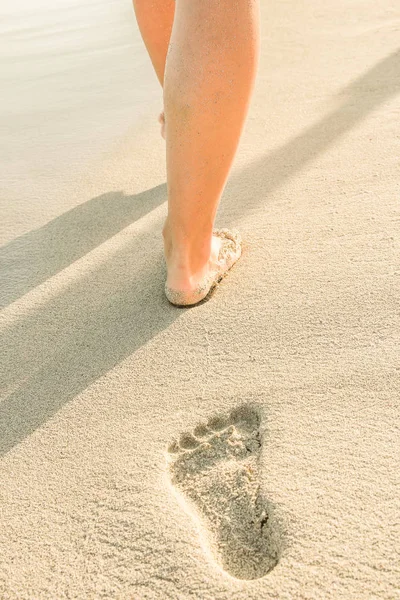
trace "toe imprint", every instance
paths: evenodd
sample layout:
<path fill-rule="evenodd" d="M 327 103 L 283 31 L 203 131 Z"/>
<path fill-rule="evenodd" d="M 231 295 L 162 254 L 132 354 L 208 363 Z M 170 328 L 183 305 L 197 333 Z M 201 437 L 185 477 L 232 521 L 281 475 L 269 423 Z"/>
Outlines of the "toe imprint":
<path fill-rule="evenodd" d="M 244 405 L 233 410 L 229 415 L 215 415 L 205 424 L 200 424 L 190 433 L 182 434 L 179 441 L 172 442 L 168 448 L 167 458 L 171 483 L 198 516 L 205 527 L 211 553 L 223 570 L 238 579 L 255 579 L 263 576 L 277 564 L 279 556 L 280 538 L 274 522 L 271 505 L 262 497 L 258 475 L 258 458 L 262 443 L 260 431 L 260 415 L 256 406 Z"/>

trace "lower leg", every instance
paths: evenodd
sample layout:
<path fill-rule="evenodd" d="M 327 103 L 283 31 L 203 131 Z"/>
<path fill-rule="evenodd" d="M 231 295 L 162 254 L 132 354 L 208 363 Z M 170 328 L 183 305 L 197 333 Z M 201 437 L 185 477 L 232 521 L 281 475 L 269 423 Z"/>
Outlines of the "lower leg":
<path fill-rule="evenodd" d="M 140 31 L 160 84 L 163 87 L 166 58 L 173 24 L 175 9 L 175 0 L 153 0 L 150 2 L 147 0 L 133 0 L 134 9 Z M 163 111 L 158 118 L 161 125 L 161 135 L 165 138 L 165 117 Z"/>
<path fill-rule="evenodd" d="M 166 58 L 174 19 L 175 5 L 174 0 L 142 0 L 132 0 L 139 29 L 161 86 L 163 87 Z"/>
<path fill-rule="evenodd" d="M 247 113 L 255 78 L 259 51 L 258 0 L 176 0 L 175 19 L 166 63 L 164 79 L 164 105 L 166 117 L 167 149 L 168 216 L 164 231 L 165 249 L 168 273 L 167 285 L 172 288 L 190 291 L 211 270 L 221 240 L 213 239 L 212 232 L 216 212 L 236 151 Z"/>

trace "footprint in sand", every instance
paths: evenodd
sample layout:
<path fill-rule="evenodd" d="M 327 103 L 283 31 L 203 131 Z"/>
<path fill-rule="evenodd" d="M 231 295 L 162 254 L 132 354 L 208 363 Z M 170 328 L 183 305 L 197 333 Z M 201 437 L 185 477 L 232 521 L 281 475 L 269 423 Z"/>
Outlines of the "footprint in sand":
<path fill-rule="evenodd" d="M 280 536 L 274 523 L 270 506 L 262 496 L 257 469 L 261 445 L 260 423 L 261 419 L 258 407 L 251 405 L 244 405 L 235 409 L 228 415 L 219 415 L 210 419 L 207 424 L 200 424 L 190 433 L 183 433 L 178 441 L 173 441 L 168 448 L 168 466 L 172 485 L 180 494 L 190 512 L 200 518 L 200 528 L 205 534 L 211 553 L 224 571 L 239 579 L 254 579 L 262 577 L 277 564 L 279 557 Z"/>

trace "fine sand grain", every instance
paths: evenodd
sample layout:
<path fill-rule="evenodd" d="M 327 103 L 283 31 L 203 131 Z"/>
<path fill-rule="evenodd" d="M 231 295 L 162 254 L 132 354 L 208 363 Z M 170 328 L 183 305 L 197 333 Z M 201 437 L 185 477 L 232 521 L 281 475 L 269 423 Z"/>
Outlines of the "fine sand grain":
<path fill-rule="evenodd" d="M 1 347 L 0 458 L 0 600 L 400 600 L 400 433 L 399 429 L 400 369 L 400 166 L 400 14 L 397 0 L 345 0 L 261 2 L 261 58 L 257 82 L 241 144 L 218 214 L 216 228 L 238 229 L 243 241 L 243 254 L 209 300 L 189 310 L 173 307 L 164 296 L 165 272 L 161 232 L 166 214 L 165 142 L 160 134 L 161 90 L 138 33 L 130 0 L 77 0 L 3 2 L 0 39 L 2 107 L 0 114 L 1 139 L 0 252 Z"/>

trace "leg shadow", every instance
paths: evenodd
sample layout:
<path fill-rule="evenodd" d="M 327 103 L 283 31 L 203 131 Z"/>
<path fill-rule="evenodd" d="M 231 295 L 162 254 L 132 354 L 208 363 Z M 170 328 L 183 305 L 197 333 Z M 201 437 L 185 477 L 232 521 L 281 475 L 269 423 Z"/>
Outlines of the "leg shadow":
<path fill-rule="evenodd" d="M 133 196 L 126 196 L 120 192 L 110 192 L 94 198 L 74 208 L 58 217 L 39 229 L 34 230 L 12 241 L 0 249 L 0 279 L 2 283 L 0 296 L 1 306 L 5 307 L 68 266 L 129 225 L 153 210 L 167 199 L 166 185 L 164 184 Z"/>
<path fill-rule="evenodd" d="M 146 231 L 142 226 L 138 233 L 108 259 L 82 276 L 79 265 L 72 265 L 71 269 L 76 276 L 61 293 L 55 294 L 29 314 L 17 315 L 3 330 L 5 397 L 0 404 L 0 455 L 3 455 L 45 423 L 65 404 L 175 321 L 182 313 L 168 303 L 164 295 L 165 270 L 160 232 L 163 223 L 160 217 L 159 223 L 151 225 Z M 159 240 L 158 244 L 153 243 L 156 236 Z M 92 258 L 86 259 L 90 265 Z"/>

